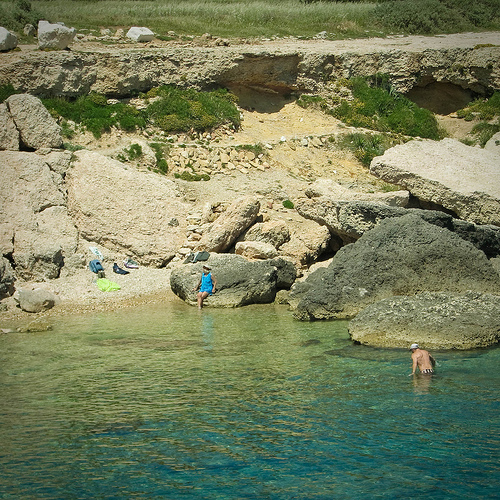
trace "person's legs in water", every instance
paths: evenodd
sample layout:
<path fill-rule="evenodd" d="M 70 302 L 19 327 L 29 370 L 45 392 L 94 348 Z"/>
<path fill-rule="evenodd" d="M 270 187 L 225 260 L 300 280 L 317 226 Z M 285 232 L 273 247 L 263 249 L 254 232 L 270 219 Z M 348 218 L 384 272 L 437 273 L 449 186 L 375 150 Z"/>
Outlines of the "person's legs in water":
<path fill-rule="evenodd" d="M 203 302 L 205 298 L 209 295 L 209 293 L 205 291 L 203 292 L 199 291 L 201 292 L 198 292 L 197 297 L 198 308 L 201 309 L 203 306 Z"/>

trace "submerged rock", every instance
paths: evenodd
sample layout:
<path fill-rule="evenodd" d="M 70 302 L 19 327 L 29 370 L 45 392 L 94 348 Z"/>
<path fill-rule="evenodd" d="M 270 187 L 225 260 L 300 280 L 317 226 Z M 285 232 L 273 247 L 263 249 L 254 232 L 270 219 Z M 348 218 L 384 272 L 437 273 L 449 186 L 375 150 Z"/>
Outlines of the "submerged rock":
<path fill-rule="evenodd" d="M 52 308 L 56 304 L 57 298 L 52 292 L 41 288 L 37 288 L 33 290 L 19 290 L 18 292 L 17 299 L 19 303 L 19 307 L 25 312 L 36 313 Z"/>
<path fill-rule="evenodd" d="M 407 348 L 411 343 L 416 342 L 432 349 L 468 349 L 492 345 L 500 342 L 500 296 L 470 292 L 465 294 L 435 293 L 424 293 L 409 297 L 396 297 L 385 299 L 369 306 L 359 313 L 349 324 L 349 332 L 353 340 L 362 344 L 378 347 L 386 347 Z"/>

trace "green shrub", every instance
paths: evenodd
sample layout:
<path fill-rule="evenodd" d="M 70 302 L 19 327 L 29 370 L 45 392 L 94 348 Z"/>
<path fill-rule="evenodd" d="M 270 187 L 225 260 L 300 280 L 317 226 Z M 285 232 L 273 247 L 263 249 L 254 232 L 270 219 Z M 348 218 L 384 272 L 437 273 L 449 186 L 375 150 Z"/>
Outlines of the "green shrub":
<path fill-rule="evenodd" d="M 442 138 L 443 134 L 439 127 L 436 119 L 432 112 L 419 107 L 410 100 L 394 91 L 390 84 L 388 75 L 375 75 L 369 78 L 358 77 L 351 80 L 348 87 L 352 95 L 341 98 L 336 94 L 320 100 L 302 100 L 302 105 L 313 105 L 320 102 L 320 108 L 342 121 L 348 125 L 360 128 L 367 128 L 384 132 L 389 132 L 424 138 L 437 139 Z"/>
<path fill-rule="evenodd" d="M 364 166 L 368 167 L 374 157 L 382 155 L 385 151 L 387 149 L 401 142 L 385 134 L 351 133 L 343 136 L 337 141 L 337 145 L 342 149 L 346 149 L 353 152 L 356 157 Z"/>
<path fill-rule="evenodd" d="M 469 121 L 475 118 L 483 120 L 491 120 L 496 116 L 500 116 L 500 92 L 496 92 L 488 99 L 477 99 L 464 109 L 458 111 L 456 115 Z"/>
<path fill-rule="evenodd" d="M 149 143 L 150 147 L 154 150 L 156 159 L 156 171 L 164 174 L 168 174 L 168 164 L 164 157 L 165 151 L 168 147 L 159 143 Z"/>
<path fill-rule="evenodd" d="M 289 209 L 293 209 L 294 207 L 294 205 L 292 201 L 288 199 L 287 199 L 282 202 L 283 207 Z"/>
<path fill-rule="evenodd" d="M 265 148 L 261 143 L 256 143 L 258 144 L 251 144 L 239 145 L 234 148 L 238 151 L 242 150 L 247 151 L 254 153 L 256 157 L 262 154 L 266 154 L 267 152 Z"/>
<path fill-rule="evenodd" d="M 185 90 L 171 86 L 163 86 L 148 92 L 147 96 L 159 96 L 160 98 L 149 105 L 146 112 L 153 123 L 161 129 L 167 132 L 186 132 L 191 130 L 202 131 L 212 129 L 223 124 L 231 124 L 235 127 L 240 127 L 240 115 L 235 103 L 236 97 L 222 89 L 209 92 L 203 92 L 192 89 Z"/>
<path fill-rule="evenodd" d="M 375 9 L 375 18 L 384 25 L 387 29 L 391 29 L 395 32 L 401 32 L 416 34 L 427 34 L 460 32 L 478 28 L 495 28 L 498 24 L 498 0 L 476 0 L 472 2 L 468 0 L 421 0 L 417 1 L 411 0 L 381 2 Z"/>
<path fill-rule="evenodd" d="M 4 102 L 6 99 L 12 95 L 19 93 L 19 92 L 15 90 L 13 86 L 11 84 L 7 84 L 5 85 L 0 85 L 0 103 Z"/>
<path fill-rule="evenodd" d="M 186 170 L 184 170 L 181 174 L 177 173 L 174 174 L 174 177 L 182 180 L 189 181 L 206 181 L 210 180 L 210 176 L 207 174 L 198 174 L 192 173 Z"/>
<path fill-rule="evenodd" d="M 494 135 L 498 132 L 500 132 L 500 117 L 496 123 L 481 122 L 475 125 L 472 130 L 471 133 L 476 136 L 481 147 L 484 147 L 491 138 Z"/>
<path fill-rule="evenodd" d="M 32 24 L 33 26 L 37 26 L 39 20 L 44 19 L 43 15 L 37 11 L 32 9 L 31 2 L 24 0 L 17 0 L 12 2 L 8 1 L 0 2 L 0 26 L 12 31 L 21 32 L 26 24 Z"/>
<path fill-rule="evenodd" d="M 73 121 L 92 133 L 96 138 L 100 138 L 104 132 L 109 132 L 113 126 L 118 127 L 127 131 L 132 131 L 138 128 L 144 128 L 146 125 L 146 120 L 143 114 L 131 106 L 121 103 L 111 104 L 107 104 L 106 97 L 95 93 L 88 94 L 90 95 L 80 97 L 75 100 L 70 100 L 63 98 L 57 98 L 43 99 L 42 101 L 51 114 Z"/>

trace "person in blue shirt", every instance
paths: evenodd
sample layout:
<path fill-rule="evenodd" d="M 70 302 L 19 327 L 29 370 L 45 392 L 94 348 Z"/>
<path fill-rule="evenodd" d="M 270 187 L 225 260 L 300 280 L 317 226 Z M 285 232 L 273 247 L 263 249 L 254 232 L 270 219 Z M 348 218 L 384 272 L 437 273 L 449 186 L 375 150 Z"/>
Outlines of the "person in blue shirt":
<path fill-rule="evenodd" d="M 197 296 L 197 301 L 199 310 L 203 307 L 203 302 L 206 297 L 215 293 L 216 281 L 215 277 L 211 273 L 211 268 L 204 264 L 203 269 L 203 273 L 197 285 L 193 290 L 198 291 Z"/>

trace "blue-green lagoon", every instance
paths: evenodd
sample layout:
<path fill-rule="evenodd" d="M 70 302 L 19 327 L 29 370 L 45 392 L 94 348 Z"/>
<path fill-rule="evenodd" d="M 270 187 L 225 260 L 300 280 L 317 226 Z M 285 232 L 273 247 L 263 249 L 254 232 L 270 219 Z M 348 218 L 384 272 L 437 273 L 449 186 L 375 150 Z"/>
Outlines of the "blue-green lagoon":
<path fill-rule="evenodd" d="M 378 349 L 355 345 L 349 340 L 346 322 L 299 322 L 282 306 L 252 306 L 239 309 L 196 309 L 176 301 L 165 304 L 84 316 L 57 318 L 53 330 L 40 333 L 12 333 L 0 336 L 0 499 L 123 499 L 128 498 L 225 499 L 499 498 L 500 484 L 499 349 L 433 352 L 439 363 L 435 377 L 408 377 L 411 367 L 409 351 Z"/>

